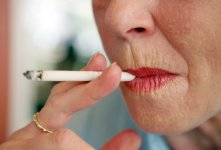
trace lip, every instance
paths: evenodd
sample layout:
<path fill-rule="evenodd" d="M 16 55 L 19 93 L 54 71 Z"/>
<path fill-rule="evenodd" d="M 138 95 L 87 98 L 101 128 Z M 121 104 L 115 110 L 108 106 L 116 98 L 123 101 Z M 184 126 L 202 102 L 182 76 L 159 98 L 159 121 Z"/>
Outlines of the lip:
<path fill-rule="evenodd" d="M 164 86 L 176 77 L 179 75 L 177 73 L 173 73 L 162 69 L 157 68 L 141 67 L 143 68 L 133 69 L 126 69 L 125 71 L 132 74 L 136 76 L 137 77 L 133 80 L 128 82 L 125 82 L 125 85 L 133 91 L 138 92 L 151 92 L 156 90 L 159 89 Z"/>

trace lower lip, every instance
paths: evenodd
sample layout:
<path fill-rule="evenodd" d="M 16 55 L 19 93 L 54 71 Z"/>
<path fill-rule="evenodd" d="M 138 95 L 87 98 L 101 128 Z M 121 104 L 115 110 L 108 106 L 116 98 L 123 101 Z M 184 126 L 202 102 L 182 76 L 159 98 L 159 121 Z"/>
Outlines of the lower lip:
<path fill-rule="evenodd" d="M 165 74 L 152 75 L 145 77 L 137 77 L 133 80 L 129 82 L 125 82 L 125 85 L 133 91 L 138 92 L 148 92 L 157 91 L 155 90 L 159 89 L 169 83 L 169 81 L 171 81 L 178 75 L 169 73 L 163 73 Z"/>

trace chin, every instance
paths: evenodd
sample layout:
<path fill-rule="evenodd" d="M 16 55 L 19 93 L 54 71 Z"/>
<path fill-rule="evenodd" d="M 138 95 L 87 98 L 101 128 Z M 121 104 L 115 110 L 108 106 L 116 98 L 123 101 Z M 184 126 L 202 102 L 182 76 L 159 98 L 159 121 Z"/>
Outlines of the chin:
<path fill-rule="evenodd" d="M 165 85 L 160 88 L 151 90 L 137 90 L 129 86 L 125 83 L 121 83 L 121 90 L 128 108 L 130 114 L 135 122 L 140 128 L 146 132 L 157 134 L 167 135 L 178 134 L 183 133 L 192 129 L 200 124 L 204 120 L 200 120 L 200 114 L 201 109 L 194 108 L 196 103 L 193 99 L 190 104 L 187 96 L 186 96 L 188 89 L 188 85 L 186 80 L 182 77 L 178 77 Z"/>

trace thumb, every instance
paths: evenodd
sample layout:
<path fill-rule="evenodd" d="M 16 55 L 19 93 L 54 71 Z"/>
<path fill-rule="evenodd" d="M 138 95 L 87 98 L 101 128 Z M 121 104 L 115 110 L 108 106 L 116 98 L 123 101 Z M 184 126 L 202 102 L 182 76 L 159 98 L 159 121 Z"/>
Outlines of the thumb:
<path fill-rule="evenodd" d="M 102 150 L 139 150 L 142 141 L 140 135 L 136 132 L 130 129 L 126 129 L 128 130 L 125 130 L 115 136 L 103 146 Z"/>

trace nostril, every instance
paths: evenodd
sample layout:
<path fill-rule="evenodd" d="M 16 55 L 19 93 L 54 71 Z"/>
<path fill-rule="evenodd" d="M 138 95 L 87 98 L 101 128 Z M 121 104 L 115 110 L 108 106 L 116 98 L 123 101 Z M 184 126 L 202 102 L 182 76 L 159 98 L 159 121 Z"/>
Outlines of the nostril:
<path fill-rule="evenodd" d="M 146 31 L 146 29 L 141 27 L 136 27 L 138 28 L 134 28 L 128 31 L 128 33 L 134 32 L 137 33 L 142 33 Z"/>
<path fill-rule="evenodd" d="M 137 27 L 139 28 L 135 28 L 134 31 L 138 32 L 138 33 L 146 31 L 145 30 L 145 29 L 141 27 Z"/>

